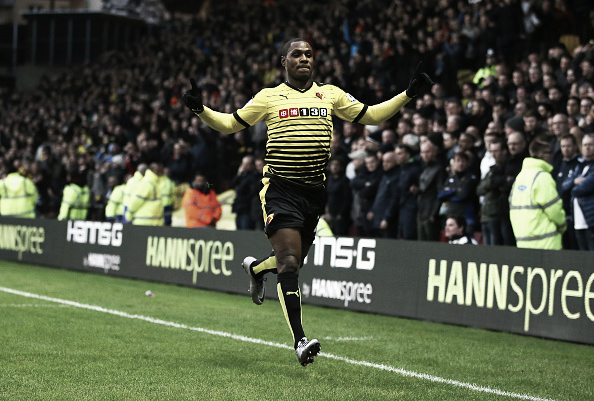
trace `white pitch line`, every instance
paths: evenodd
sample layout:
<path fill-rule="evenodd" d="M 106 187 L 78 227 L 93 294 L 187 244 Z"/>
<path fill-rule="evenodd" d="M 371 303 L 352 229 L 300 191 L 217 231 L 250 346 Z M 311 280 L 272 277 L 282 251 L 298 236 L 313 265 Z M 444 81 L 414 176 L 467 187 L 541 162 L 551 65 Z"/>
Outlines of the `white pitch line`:
<path fill-rule="evenodd" d="M 25 292 L 4 287 L 0 287 L 0 291 L 30 298 L 48 301 L 75 307 L 114 315 L 131 319 L 135 319 L 166 326 L 190 330 L 252 343 L 266 345 L 278 348 L 293 350 L 293 348 L 287 345 L 229 333 L 220 331 L 188 326 L 184 324 L 162 320 L 146 316 L 133 314 L 92 305 Z M 516 393 L 482 386 L 478 385 L 407 370 L 387 365 L 374 363 L 365 361 L 361 361 L 326 353 L 320 353 L 319 356 L 345 362 L 354 365 L 368 367 L 385 371 L 396 373 L 403 376 L 416 378 L 433 382 L 443 383 L 479 392 L 487 393 L 525 400 L 534 401 L 556 401 L 551 399 Z"/>
<path fill-rule="evenodd" d="M 42 304 L 0 304 L 0 307 L 15 308 L 45 308 L 43 307 L 51 308 L 55 308 L 70 307 L 67 305 L 62 305 Z"/>

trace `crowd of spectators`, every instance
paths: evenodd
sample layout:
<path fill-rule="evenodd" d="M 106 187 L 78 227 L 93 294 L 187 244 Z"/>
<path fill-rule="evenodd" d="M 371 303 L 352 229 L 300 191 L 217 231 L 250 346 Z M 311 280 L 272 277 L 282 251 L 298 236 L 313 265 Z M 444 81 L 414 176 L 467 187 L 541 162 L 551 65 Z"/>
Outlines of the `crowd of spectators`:
<path fill-rule="evenodd" d="M 554 175 L 559 181 L 576 171 L 563 164 L 581 155 L 582 137 L 594 129 L 594 31 L 590 17 L 594 7 L 589 0 L 481 0 L 477 1 L 429 0 L 335 0 L 328 2 L 256 1 L 207 2 L 199 15 L 175 15 L 133 46 L 103 54 L 93 62 L 41 80 L 35 92 L 3 92 L 0 105 L 0 178 L 18 169 L 24 159 L 33 162 L 30 174 L 39 191 L 38 216 L 56 218 L 69 173 L 83 171 L 93 196 L 89 219 L 102 219 L 111 176 L 124 183 L 142 163 L 162 162 L 167 176 L 184 191 L 201 171 L 218 193 L 233 187 L 237 175 L 244 174 L 244 156 L 265 157 L 266 127 L 262 123 L 229 136 L 214 132 L 179 102 L 192 76 L 204 90 L 205 105 L 227 113 L 243 106 L 260 88 L 280 84 L 284 79 L 278 50 L 287 39 L 304 36 L 315 49 L 315 81 L 336 84 L 365 104 L 376 104 L 406 89 L 410 75 L 420 60 L 437 84 L 382 126 L 372 127 L 336 121 L 328 177 L 329 204 L 325 217 L 336 235 L 364 235 L 437 241 L 448 215 L 464 215 L 468 234 L 485 231 L 485 243 L 513 245 L 506 200 L 532 138 L 547 135 L 555 150 Z M 562 143 L 569 135 L 576 140 L 573 156 L 566 156 Z M 565 193 L 568 218 L 572 215 L 571 194 Z M 481 198 L 492 202 L 488 211 L 481 207 Z M 243 221 L 242 227 L 252 228 L 256 222 Z M 242 218 L 253 212 L 242 209 Z"/>

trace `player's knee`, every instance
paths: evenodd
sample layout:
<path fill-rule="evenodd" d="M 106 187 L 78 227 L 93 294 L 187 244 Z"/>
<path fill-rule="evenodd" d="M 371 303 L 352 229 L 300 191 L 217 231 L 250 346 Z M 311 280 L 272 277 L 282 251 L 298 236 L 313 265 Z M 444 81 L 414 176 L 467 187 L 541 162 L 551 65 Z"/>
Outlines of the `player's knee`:
<path fill-rule="evenodd" d="M 294 273 L 298 273 L 300 264 L 300 261 L 298 257 L 294 255 L 287 255 L 279 259 L 278 254 L 276 258 L 278 272 L 281 273 L 289 272 Z"/>

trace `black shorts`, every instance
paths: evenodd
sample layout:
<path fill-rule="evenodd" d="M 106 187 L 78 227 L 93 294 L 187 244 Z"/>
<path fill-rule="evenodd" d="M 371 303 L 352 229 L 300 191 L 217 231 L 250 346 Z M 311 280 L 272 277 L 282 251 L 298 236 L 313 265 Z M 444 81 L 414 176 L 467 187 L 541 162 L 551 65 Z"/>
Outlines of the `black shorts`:
<path fill-rule="evenodd" d="M 315 187 L 301 187 L 278 179 L 265 177 L 262 181 L 264 185 L 260 193 L 260 197 L 264 210 L 265 228 L 265 232 L 268 237 L 277 230 L 283 228 L 295 228 L 301 231 L 302 237 L 306 237 L 313 242 L 317 225 L 320 216 L 324 213 L 326 200 L 326 191 L 323 186 Z"/>

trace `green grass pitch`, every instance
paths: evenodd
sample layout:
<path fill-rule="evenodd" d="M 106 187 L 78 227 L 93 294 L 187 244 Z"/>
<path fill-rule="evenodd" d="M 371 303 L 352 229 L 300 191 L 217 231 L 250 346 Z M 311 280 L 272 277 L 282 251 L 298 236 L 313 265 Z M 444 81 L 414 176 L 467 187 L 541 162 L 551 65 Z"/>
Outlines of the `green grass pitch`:
<path fill-rule="evenodd" d="M 261 306 L 253 305 L 248 295 L 241 296 L 163 284 L 0 261 L 0 400 L 289 400 L 293 401 L 308 400 L 411 400 L 420 401 L 475 400 L 594 401 L 594 347 L 489 331 L 304 305 L 303 311 L 304 326 L 307 334 L 320 340 L 323 352 L 306 369 L 299 365 L 290 346 L 291 337 L 278 302 L 269 299 Z M 145 296 L 150 289 L 156 296 Z"/>

